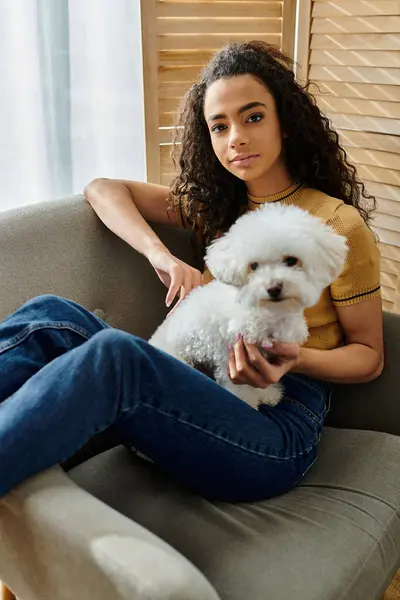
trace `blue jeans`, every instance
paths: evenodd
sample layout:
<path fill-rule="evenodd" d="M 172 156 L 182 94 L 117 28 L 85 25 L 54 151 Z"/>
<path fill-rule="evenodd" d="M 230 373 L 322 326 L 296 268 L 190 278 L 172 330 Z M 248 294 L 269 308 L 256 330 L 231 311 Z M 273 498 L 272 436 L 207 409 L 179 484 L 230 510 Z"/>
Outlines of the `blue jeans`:
<path fill-rule="evenodd" d="M 46 295 L 32 299 L 0 324 L 0 496 L 28 477 L 72 456 L 99 432 L 110 431 L 122 445 L 132 446 L 150 458 L 180 483 L 211 500 L 236 501 L 254 501 L 285 493 L 298 482 L 316 459 L 318 442 L 331 395 L 329 384 L 298 375 L 288 375 L 284 377 L 285 397 L 276 408 L 265 406 L 256 411 L 201 373 L 155 348 L 140 338 L 109 326 L 93 314 L 74 302 L 55 296 Z"/>

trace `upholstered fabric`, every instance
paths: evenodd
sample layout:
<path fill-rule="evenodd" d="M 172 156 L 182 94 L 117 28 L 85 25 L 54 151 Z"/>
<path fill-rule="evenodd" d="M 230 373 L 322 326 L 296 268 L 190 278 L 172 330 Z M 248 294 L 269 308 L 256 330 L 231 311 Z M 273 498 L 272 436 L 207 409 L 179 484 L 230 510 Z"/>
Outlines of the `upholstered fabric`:
<path fill-rule="evenodd" d="M 157 467 L 135 456 L 125 448 L 116 448 L 76 468 L 70 474 L 75 482 L 121 513 L 147 528 L 177 549 L 202 571 L 215 587 L 222 600 L 256 600 L 275 599 L 317 600 L 326 599 L 372 600 L 380 598 L 398 566 L 400 547 L 400 460 L 400 438 L 376 432 L 326 428 L 321 444 L 319 459 L 300 485 L 287 495 L 254 504 L 211 503 L 181 488 L 164 475 Z"/>
<path fill-rule="evenodd" d="M 217 594 L 196 568 L 171 547 L 142 527 L 94 498 L 76 485 L 57 467 L 30 479 L 0 500 L 0 577 L 21 600 L 218 600 Z"/>

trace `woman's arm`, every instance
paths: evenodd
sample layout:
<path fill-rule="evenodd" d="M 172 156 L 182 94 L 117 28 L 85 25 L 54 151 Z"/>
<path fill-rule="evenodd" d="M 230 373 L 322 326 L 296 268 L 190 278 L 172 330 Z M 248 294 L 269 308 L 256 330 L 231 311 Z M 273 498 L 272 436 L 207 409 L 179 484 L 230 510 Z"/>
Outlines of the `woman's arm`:
<path fill-rule="evenodd" d="M 337 309 L 339 320 L 343 328 L 346 342 L 345 346 L 331 350 L 321 350 L 301 348 L 296 344 L 277 343 L 268 351 L 276 354 L 276 363 L 272 364 L 265 359 L 255 345 L 247 344 L 242 340 L 238 341 L 230 352 L 229 369 L 230 377 L 234 383 L 251 385 L 264 388 L 273 383 L 277 383 L 288 371 L 306 374 L 311 377 L 337 383 L 360 383 L 375 379 L 382 372 L 384 360 L 381 298 L 377 297 L 366 301 Z"/>
<path fill-rule="evenodd" d="M 193 288 L 203 283 L 203 278 L 200 272 L 172 255 L 146 221 L 180 226 L 175 209 L 168 212 L 166 202 L 169 191 L 168 187 L 148 183 L 123 180 L 116 180 L 99 178 L 94 180 L 85 187 L 84 192 L 85 197 L 103 223 L 114 233 L 147 258 L 155 270 L 160 279 L 168 289 L 165 305 L 170 306 L 177 294 L 181 301 Z"/>
<path fill-rule="evenodd" d="M 94 180 L 85 187 L 84 192 L 85 197 L 103 223 L 113 232 L 146 257 L 157 249 L 167 250 L 155 233 L 147 223 L 147 221 L 170 224 L 177 226 L 178 222 L 175 211 L 167 212 L 167 205 L 166 201 L 169 191 L 168 187 L 140 182 L 99 178 Z"/>
<path fill-rule="evenodd" d="M 381 374 L 384 361 L 382 317 L 382 305 L 380 296 L 367 301 L 344 307 L 336 307 L 339 320 L 344 332 L 346 345 L 332 350 L 319 350 L 304 348 L 300 348 L 297 364 L 292 368 L 293 372 L 303 373 L 317 379 L 327 380 L 336 383 L 359 383 L 373 380 Z"/>

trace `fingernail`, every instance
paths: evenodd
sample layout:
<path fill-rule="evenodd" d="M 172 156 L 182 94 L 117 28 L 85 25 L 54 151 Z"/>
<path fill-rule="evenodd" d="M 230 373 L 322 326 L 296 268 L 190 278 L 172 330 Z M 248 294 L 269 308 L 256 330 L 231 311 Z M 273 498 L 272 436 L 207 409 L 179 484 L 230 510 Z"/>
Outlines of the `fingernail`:
<path fill-rule="evenodd" d="M 264 341 L 263 343 L 262 341 L 262 347 L 266 349 L 271 349 L 273 346 L 273 344 L 269 342 Z"/>
<path fill-rule="evenodd" d="M 230 341 L 228 344 L 228 350 L 232 350 L 233 349 L 233 345 Z"/>
<path fill-rule="evenodd" d="M 235 337 L 236 341 L 239 341 L 241 338 L 242 337 L 240 333 L 237 333 Z"/>

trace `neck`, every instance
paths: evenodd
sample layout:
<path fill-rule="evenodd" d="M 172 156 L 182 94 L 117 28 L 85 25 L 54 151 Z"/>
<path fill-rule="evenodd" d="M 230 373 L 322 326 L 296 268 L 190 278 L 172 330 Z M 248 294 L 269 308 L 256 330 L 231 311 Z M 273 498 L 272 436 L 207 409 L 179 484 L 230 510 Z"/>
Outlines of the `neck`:
<path fill-rule="evenodd" d="M 264 197 L 278 194 L 291 186 L 294 182 L 290 175 L 286 166 L 282 162 L 277 162 L 263 175 L 259 178 L 252 181 L 246 182 L 248 194 L 257 197 Z"/>

